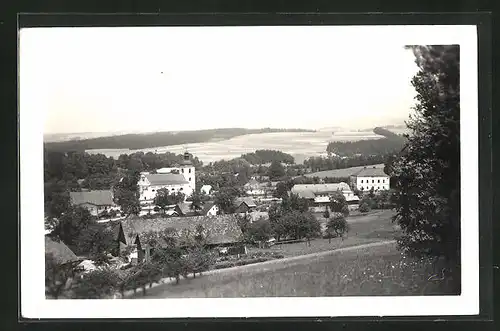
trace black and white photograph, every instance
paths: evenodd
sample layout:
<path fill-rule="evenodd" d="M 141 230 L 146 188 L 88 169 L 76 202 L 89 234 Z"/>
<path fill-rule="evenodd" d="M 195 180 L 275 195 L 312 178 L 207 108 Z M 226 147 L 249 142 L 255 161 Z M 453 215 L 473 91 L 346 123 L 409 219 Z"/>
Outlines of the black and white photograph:
<path fill-rule="evenodd" d="M 23 316 L 48 318 L 133 317 L 375 316 L 477 314 L 479 309 L 478 170 L 477 32 L 475 26 L 321 26 L 171 26 L 22 28 L 19 33 L 19 105 L 21 189 L 21 291 Z"/>

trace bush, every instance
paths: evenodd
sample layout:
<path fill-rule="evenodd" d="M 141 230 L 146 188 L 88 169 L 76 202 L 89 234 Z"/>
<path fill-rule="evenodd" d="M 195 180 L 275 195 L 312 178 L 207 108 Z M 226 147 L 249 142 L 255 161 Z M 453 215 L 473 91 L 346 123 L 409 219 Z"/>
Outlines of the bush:
<path fill-rule="evenodd" d="M 113 294 L 117 290 L 119 289 L 120 282 L 120 278 L 114 270 L 106 269 L 98 269 L 98 270 L 84 274 L 82 276 L 78 281 L 73 291 L 75 297 L 82 299 L 98 299 L 107 297 Z"/>
<path fill-rule="evenodd" d="M 365 201 L 363 201 L 360 205 L 358 210 L 362 213 L 366 213 L 370 211 L 371 209 L 370 205 Z"/>
<path fill-rule="evenodd" d="M 343 237 L 349 230 L 349 225 L 346 220 L 345 218 L 340 216 L 335 218 L 328 221 L 327 226 L 327 236 L 328 238 L 337 237 Z"/>

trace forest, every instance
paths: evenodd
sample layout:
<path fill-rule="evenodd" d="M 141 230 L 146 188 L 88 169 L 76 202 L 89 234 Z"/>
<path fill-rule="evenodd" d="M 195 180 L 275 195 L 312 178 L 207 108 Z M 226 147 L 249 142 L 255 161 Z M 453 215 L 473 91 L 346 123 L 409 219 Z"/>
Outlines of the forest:
<path fill-rule="evenodd" d="M 294 158 L 289 154 L 280 151 L 272 150 L 257 150 L 252 153 L 243 154 L 241 157 L 253 165 L 257 165 L 261 164 L 270 163 L 276 161 L 287 164 L 294 164 Z"/>
<path fill-rule="evenodd" d="M 45 143 L 45 147 L 49 150 L 64 151 L 83 151 L 93 149 L 140 149 L 176 145 L 205 142 L 213 140 L 224 140 L 243 135 L 252 134 L 282 132 L 310 132 L 310 130 L 296 129 L 279 129 L 269 128 L 255 129 L 233 128 L 189 131 L 173 132 L 159 132 L 143 134 L 130 134 L 102 137 L 87 139 Z"/>
<path fill-rule="evenodd" d="M 375 133 L 384 136 L 385 138 L 370 140 L 348 141 L 347 142 L 343 141 L 330 142 L 327 147 L 327 153 L 333 153 L 339 156 L 368 155 L 390 154 L 399 153 L 403 148 L 407 140 L 405 136 L 399 135 L 380 127 L 376 127 L 373 131 Z"/>

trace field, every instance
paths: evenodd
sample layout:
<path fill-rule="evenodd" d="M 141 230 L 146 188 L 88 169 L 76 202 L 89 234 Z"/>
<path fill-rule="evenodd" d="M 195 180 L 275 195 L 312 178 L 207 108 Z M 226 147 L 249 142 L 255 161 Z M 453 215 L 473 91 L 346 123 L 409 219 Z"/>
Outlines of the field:
<path fill-rule="evenodd" d="M 348 238 L 343 239 L 333 239 L 330 244 L 327 239 L 317 239 L 312 241 L 310 246 L 303 242 L 291 244 L 276 245 L 266 251 L 281 252 L 286 258 L 245 266 L 211 271 L 201 277 L 184 279 L 178 284 L 163 284 L 147 290 L 147 295 L 137 294 L 135 298 L 215 297 L 309 296 L 348 296 L 371 295 L 434 295 L 457 294 L 456 284 L 457 280 L 445 271 L 444 261 L 429 259 L 418 260 L 404 256 L 396 247 L 394 239 L 398 232 L 391 220 L 392 211 L 384 210 L 348 218 L 351 228 Z"/>
<path fill-rule="evenodd" d="M 323 296 L 401 295 L 436 295 L 455 294 L 452 277 L 442 274 L 439 262 L 408 259 L 398 251 L 393 243 L 389 243 L 362 248 L 353 247 L 340 251 L 333 251 L 317 256 L 304 256 L 292 261 L 280 260 L 228 269 L 193 279 L 185 279 L 178 285 L 165 284 L 148 290 L 146 298 L 205 297 L 277 297 L 302 296 L 306 297 Z M 143 295 L 135 298 L 144 298 Z"/>
<path fill-rule="evenodd" d="M 136 150 L 120 149 L 100 149 L 86 150 L 90 153 L 100 153 L 117 158 L 121 154 L 129 154 L 140 151 L 145 153 L 150 152 L 165 153 L 163 152 L 183 153 L 186 149 L 205 163 L 238 157 L 242 154 L 248 153 L 260 149 L 267 149 L 278 150 L 290 154 L 296 158 L 296 163 L 302 163 L 306 157 L 325 155 L 328 143 L 332 141 L 352 141 L 382 138 L 382 136 L 377 135 L 372 132 L 336 132 L 334 136 L 330 131 L 319 131 L 317 132 L 288 132 L 270 133 L 252 134 L 240 136 L 225 140 L 208 142 L 166 146 Z"/>

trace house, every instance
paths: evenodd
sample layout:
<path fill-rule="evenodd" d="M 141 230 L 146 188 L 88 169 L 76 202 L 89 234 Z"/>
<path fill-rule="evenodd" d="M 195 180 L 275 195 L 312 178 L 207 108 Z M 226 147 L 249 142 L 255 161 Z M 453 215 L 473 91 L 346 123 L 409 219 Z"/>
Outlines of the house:
<path fill-rule="evenodd" d="M 350 176 L 350 181 L 352 187 L 360 191 L 369 191 L 373 188 L 374 191 L 385 190 L 390 190 L 390 177 L 385 173 L 383 168 L 374 166 L 370 167 L 364 167 L 355 173 Z"/>
<path fill-rule="evenodd" d="M 205 216 L 215 216 L 219 213 L 219 209 L 217 205 L 213 202 L 206 202 L 203 207 L 203 208 L 199 213 L 200 215 Z"/>
<path fill-rule="evenodd" d="M 311 201 L 317 205 L 328 204 L 332 195 L 336 193 L 342 193 L 346 199 L 349 204 L 357 204 L 359 200 L 359 197 L 355 196 L 351 189 L 347 183 L 342 182 L 340 183 L 318 184 L 297 184 L 292 187 L 291 193 L 296 194 L 301 198 L 307 199 Z"/>
<path fill-rule="evenodd" d="M 157 218 L 145 221 L 146 220 L 136 217 L 132 217 L 121 220 L 119 226 L 115 232 L 116 239 L 118 243 L 120 252 L 126 251 L 129 246 L 132 252 L 130 255 L 133 263 L 141 262 L 148 259 L 152 252 L 146 240 L 151 233 L 159 233 L 168 229 L 173 229 L 180 241 L 196 233 L 199 225 L 203 227 L 203 234 L 207 242 L 207 248 L 214 249 L 224 247 L 233 252 L 246 251 L 246 248 L 241 241 L 242 234 L 235 215 L 219 215 L 214 217 L 202 216 L 161 218 Z M 160 242 L 159 244 L 161 248 L 165 243 Z"/>
<path fill-rule="evenodd" d="M 261 196 L 265 194 L 265 190 L 262 184 L 258 182 L 255 178 L 252 178 L 249 182 L 244 185 L 244 189 L 246 194 L 252 196 Z"/>
<path fill-rule="evenodd" d="M 188 183 L 190 188 L 190 194 L 184 193 L 190 196 L 195 190 L 195 168 L 193 164 L 190 159 L 191 155 L 186 151 L 183 156 L 183 160 L 177 166 L 173 167 L 161 168 L 156 170 L 156 174 L 181 174 Z"/>
<path fill-rule="evenodd" d="M 194 216 L 196 212 L 196 210 L 191 208 L 192 204 L 191 202 L 182 202 L 175 205 L 174 210 L 179 216 Z"/>
<path fill-rule="evenodd" d="M 203 185 L 200 190 L 201 193 L 207 195 L 209 195 L 210 194 L 212 190 L 212 186 L 210 185 Z"/>
<path fill-rule="evenodd" d="M 234 205 L 235 209 L 235 213 L 245 213 L 253 211 L 257 206 L 253 199 L 249 197 L 240 197 L 235 199 Z"/>
<path fill-rule="evenodd" d="M 73 265 L 75 266 L 83 260 L 75 255 L 73 251 L 61 241 L 56 239 L 49 236 L 45 236 L 45 253 L 52 255 L 53 260 L 59 265 Z"/>
<path fill-rule="evenodd" d="M 138 182 L 139 192 L 139 197 L 141 205 L 152 205 L 157 193 L 158 189 L 166 189 L 173 193 L 181 192 L 187 197 L 192 194 L 193 190 L 190 184 L 183 175 L 174 173 L 152 174 L 142 173 Z"/>
<path fill-rule="evenodd" d="M 70 192 L 70 200 L 72 205 L 79 206 L 86 208 L 93 216 L 98 216 L 105 211 L 108 212 L 112 210 L 119 210 L 119 207 L 114 203 L 113 198 L 113 194 L 111 190 L 94 190 L 92 191 Z"/>

